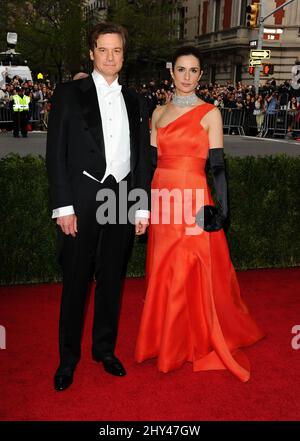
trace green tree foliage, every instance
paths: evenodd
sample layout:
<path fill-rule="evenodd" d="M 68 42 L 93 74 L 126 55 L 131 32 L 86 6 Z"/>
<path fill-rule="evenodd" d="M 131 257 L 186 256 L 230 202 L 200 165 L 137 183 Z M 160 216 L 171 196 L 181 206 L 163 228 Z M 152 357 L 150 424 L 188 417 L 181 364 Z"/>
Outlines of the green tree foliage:
<path fill-rule="evenodd" d="M 87 34 L 93 24 L 97 21 L 107 19 L 124 25 L 129 30 L 129 50 L 126 57 L 125 70 L 127 79 L 149 78 L 156 75 L 159 68 L 165 66 L 176 44 L 175 36 L 177 24 L 174 20 L 174 2 L 158 0 L 117 0 L 109 2 L 108 14 L 104 13 L 87 13 L 86 7 L 88 4 L 87 0 L 49 0 L 45 1 L 37 0 L 0 0 L 1 10 L 5 18 L 0 25 L 1 44 L 3 48 L 6 38 L 5 33 L 9 31 L 18 33 L 17 51 L 26 59 L 31 70 L 47 72 L 59 82 L 79 71 L 87 69 L 88 54 L 86 40 Z"/>
<path fill-rule="evenodd" d="M 122 0 L 114 1 L 110 10 L 108 18 L 112 21 L 119 23 L 126 27 L 129 33 L 129 46 L 125 66 L 127 76 L 136 77 L 139 73 L 149 78 L 156 75 L 159 67 L 165 65 L 174 49 L 176 44 L 176 40 L 174 34 L 177 24 L 174 20 L 173 15 L 173 2 L 156 0 L 138 0 L 134 1 Z"/>
<path fill-rule="evenodd" d="M 35 0 L 28 1 L 20 0 L 12 0 L 8 2 L 8 7 L 7 26 L 10 31 L 18 33 L 18 43 L 17 50 L 22 53 L 23 58 L 27 59 L 29 65 L 32 70 L 36 70 L 46 71 L 54 74 L 58 81 L 81 70 L 83 57 L 87 53 L 82 50 L 87 48 L 84 40 L 86 36 L 86 23 L 84 17 L 84 9 L 85 1 L 81 0 L 49 0 L 45 1 Z"/>

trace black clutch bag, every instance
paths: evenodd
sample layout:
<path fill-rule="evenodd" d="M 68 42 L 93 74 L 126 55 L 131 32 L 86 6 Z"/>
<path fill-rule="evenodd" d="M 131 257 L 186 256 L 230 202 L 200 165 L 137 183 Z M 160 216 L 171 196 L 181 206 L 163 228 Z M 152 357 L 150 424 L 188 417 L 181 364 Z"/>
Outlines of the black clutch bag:
<path fill-rule="evenodd" d="M 205 205 L 200 208 L 200 209 L 196 215 L 196 221 L 197 225 L 204 229 L 205 231 L 210 232 L 217 231 L 221 229 L 223 225 L 222 218 L 220 215 L 218 207 L 211 205 Z"/>

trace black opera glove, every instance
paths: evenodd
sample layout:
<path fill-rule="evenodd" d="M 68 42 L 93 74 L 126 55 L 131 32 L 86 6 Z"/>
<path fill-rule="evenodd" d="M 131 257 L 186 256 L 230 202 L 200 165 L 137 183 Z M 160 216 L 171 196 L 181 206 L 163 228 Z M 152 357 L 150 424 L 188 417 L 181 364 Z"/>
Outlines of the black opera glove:
<path fill-rule="evenodd" d="M 224 149 L 222 148 L 211 148 L 209 151 L 209 161 L 212 172 L 215 189 L 218 203 L 218 206 L 206 205 L 200 209 L 196 216 L 196 223 L 206 231 L 209 232 L 217 231 L 223 228 L 223 227 L 228 215 L 228 208 L 227 185 L 225 170 Z"/>
<path fill-rule="evenodd" d="M 154 174 L 155 170 L 157 167 L 157 147 L 155 147 L 151 145 L 151 165 L 152 175 Z"/>

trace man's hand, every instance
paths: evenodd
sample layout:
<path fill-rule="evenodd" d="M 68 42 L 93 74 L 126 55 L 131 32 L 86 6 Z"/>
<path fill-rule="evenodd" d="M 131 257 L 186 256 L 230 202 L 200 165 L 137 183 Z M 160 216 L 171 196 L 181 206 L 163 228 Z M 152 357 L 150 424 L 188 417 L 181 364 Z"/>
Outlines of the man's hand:
<path fill-rule="evenodd" d="M 147 228 L 149 224 L 149 220 L 148 218 L 144 218 L 136 217 L 135 222 L 135 229 L 136 235 L 140 235 L 145 234 Z"/>
<path fill-rule="evenodd" d="M 77 218 L 75 214 L 71 214 L 73 215 L 69 215 L 58 217 L 56 222 L 61 228 L 64 234 L 68 235 L 70 234 L 74 237 L 76 236 L 77 230 Z"/>

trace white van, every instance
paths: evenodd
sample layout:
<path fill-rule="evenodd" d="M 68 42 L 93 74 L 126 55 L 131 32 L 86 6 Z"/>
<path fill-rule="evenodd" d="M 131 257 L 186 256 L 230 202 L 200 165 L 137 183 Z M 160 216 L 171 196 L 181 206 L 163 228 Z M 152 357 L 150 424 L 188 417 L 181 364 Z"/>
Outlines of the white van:
<path fill-rule="evenodd" d="M 5 79 L 7 75 L 11 80 L 15 75 L 16 75 L 20 76 L 23 81 L 27 81 L 31 80 L 32 82 L 32 75 L 30 70 L 28 66 L 23 65 L 14 65 L 6 66 L 0 65 L 0 89 L 4 84 L 5 86 Z"/>

